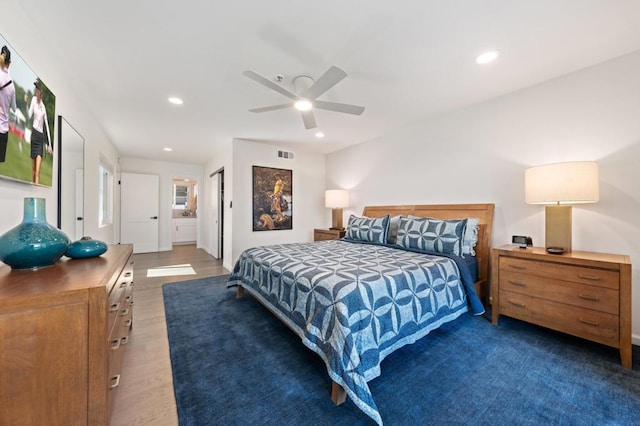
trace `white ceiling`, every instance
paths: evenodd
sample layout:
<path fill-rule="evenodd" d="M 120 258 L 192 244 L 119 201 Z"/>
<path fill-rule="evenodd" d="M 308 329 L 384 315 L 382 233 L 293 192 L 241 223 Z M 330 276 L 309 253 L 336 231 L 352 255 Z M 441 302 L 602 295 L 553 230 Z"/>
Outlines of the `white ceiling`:
<path fill-rule="evenodd" d="M 93 114 L 122 156 L 203 164 L 210 159 L 217 145 L 233 138 L 273 141 L 289 146 L 327 152 L 375 138 L 394 129 L 457 108 L 487 100 L 640 49 L 640 0 L 383 0 L 245 0 L 230 1 L 204 0 L 159 1 L 147 0 L 9 0 L 21 14 L 8 27 L 20 26 L 29 37 L 8 41 L 30 53 L 51 58 L 46 72 L 63 74 L 80 101 Z M 244 70 L 252 70 L 271 79 L 281 73 L 288 90 L 294 76 L 304 74 L 317 78 L 332 65 L 340 66 L 350 75 L 319 99 L 366 106 L 362 117 L 316 110 L 317 127 L 327 135 L 322 141 L 314 137 L 315 130 L 305 130 L 299 112 L 290 109 L 254 114 L 247 109 L 284 103 L 289 99 L 241 75 Z M 478 66 L 473 59 L 487 49 L 498 49 L 501 57 L 490 65 Z M 185 99 L 182 107 L 167 103 L 169 95 Z M 37 62 L 18 51 L 29 64 Z M 162 147 L 173 147 L 172 153 L 163 152 Z M 34 70 L 46 80 L 47 74 Z"/>

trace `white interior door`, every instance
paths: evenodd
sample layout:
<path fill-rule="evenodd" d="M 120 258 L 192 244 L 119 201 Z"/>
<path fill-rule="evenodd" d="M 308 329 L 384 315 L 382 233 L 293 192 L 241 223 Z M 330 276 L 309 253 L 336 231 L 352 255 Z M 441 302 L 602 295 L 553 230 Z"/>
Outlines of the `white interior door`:
<path fill-rule="evenodd" d="M 219 254 L 220 250 L 219 243 L 220 239 L 219 224 L 219 184 L 220 186 L 219 177 L 219 173 L 213 173 L 211 176 L 211 191 L 210 220 L 209 218 L 210 226 L 209 253 L 215 258 L 219 260 L 220 256 Z"/>
<path fill-rule="evenodd" d="M 155 175 L 128 173 L 122 172 L 121 177 L 121 243 L 133 243 L 133 253 L 157 252 L 159 248 L 159 223 L 158 219 L 159 203 L 159 176 Z"/>

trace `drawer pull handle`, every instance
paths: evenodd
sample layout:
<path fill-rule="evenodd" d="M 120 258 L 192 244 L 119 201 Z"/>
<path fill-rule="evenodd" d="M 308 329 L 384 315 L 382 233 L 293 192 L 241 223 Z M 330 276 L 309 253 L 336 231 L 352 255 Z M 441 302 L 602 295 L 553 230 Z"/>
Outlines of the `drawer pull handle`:
<path fill-rule="evenodd" d="M 111 342 L 111 350 L 117 350 L 120 346 L 120 339 L 116 339 Z"/>
<path fill-rule="evenodd" d="M 509 265 L 510 268 L 520 270 L 525 270 L 526 268 L 525 266 L 517 265 Z"/>
<path fill-rule="evenodd" d="M 130 328 L 131 328 L 132 324 L 132 319 L 128 319 L 125 323 L 125 327 Z"/>
<path fill-rule="evenodd" d="M 110 312 L 112 313 L 118 311 L 120 305 L 119 301 L 118 303 L 112 304 L 110 308 Z"/>
<path fill-rule="evenodd" d="M 111 381 L 113 382 L 110 387 L 110 391 L 111 390 L 118 388 L 120 380 L 120 374 L 114 375 L 116 376 L 111 377 Z"/>
<path fill-rule="evenodd" d="M 518 281 L 511 281 L 510 279 L 509 283 L 513 285 L 522 287 L 526 287 L 526 283 L 525 283 Z"/>
<path fill-rule="evenodd" d="M 128 342 L 128 336 L 127 336 L 120 338 L 120 341 L 122 345 L 126 345 Z"/>
<path fill-rule="evenodd" d="M 579 318 L 579 320 L 580 322 L 588 325 L 597 327 L 599 326 L 599 322 L 590 320 L 586 320 Z"/>
<path fill-rule="evenodd" d="M 593 301 L 599 301 L 599 297 L 597 296 L 586 294 L 579 294 L 579 297 L 586 300 Z"/>
<path fill-rule="evenodd" d="M 129 309 L 128 308 L 121 310 L 120 316 L 127 316 L 129 312 Z"/>
<path fill-rule="evenodd" d="M 516 302 L 509 300 L 508 302 L 512 305 L 523 308 L 525 308 L 526 305 L 524 303 Z"/>
<path fill-rule="evenodd" d="M 595 281 L 599 281 L 600 279 L 600 277 L 598 276 L 589 275 L 579 274 L 578 276 L 583 279 Z"/>
<path fill-rule="evenodd" d="M 126 298 L 125 296 L 125 301 L 129 303 L 133 302 L 132 301 L 131 298 L 132 300 L 132 296 L 127 296 Z"/>
<path fill-rule="evenodd" d="M 125 281 L 126 282 L 122 282 L 120 285 L 120 288 L 122 288 L 126 287 L 128 283 Z"/>
<path fill-rule="evenodd" d="M 133 274 L 130 272 L 126 272 L 125 275 L 125 277 L 129 277 Z"/>

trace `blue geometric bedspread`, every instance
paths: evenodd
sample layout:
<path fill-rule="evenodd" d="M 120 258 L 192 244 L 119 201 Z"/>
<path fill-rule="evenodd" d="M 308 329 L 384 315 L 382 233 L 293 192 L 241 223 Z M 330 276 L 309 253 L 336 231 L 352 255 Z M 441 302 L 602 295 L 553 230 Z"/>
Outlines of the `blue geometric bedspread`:
<path fill-rule="evenodd" d="M 462 283 L 459 265 L 451 258 L 407 251 L 397 248 L 338 240 L 320 242 L 263 246 L 249 249 L 241 254 L 229 279 L 228 287 L 239 283 L 251 294 L 269 307 L 302 338 L 303 343 L 322 357 L 332 380 L 341 385 L 356 406 L 381 425 L 382 420 L 369 389 L 367 382 L 380 375 L 380 363 L 390 353 L 403 346 L 414 342 L 445 323 L 455 319 L 468 310 L 468 302 L 473 302 L 472 307 L 482 306 L 477 297 L 472 283 Z"/>

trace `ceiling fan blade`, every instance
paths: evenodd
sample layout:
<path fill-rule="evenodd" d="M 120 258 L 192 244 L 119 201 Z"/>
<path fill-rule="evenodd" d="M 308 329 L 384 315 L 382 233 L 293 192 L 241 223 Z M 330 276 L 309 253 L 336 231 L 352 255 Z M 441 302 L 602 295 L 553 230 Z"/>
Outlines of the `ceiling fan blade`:
<path fill-rule="evenodd" d="M 304 124 L 306 129 L 312 129 L 317 127 L 317 126 L 313 112 L 310 110 L 308 111 L 302 111 L 301 113 Z"/>
<path fill-rule="evenodd" d="M 289 108 L 294 106 L 294 104 L 292 103 L 286 103 L 288 104 L 284 104 L 269 106 L 250 109 L 249 110 L 250 112 L 257 113 L 265 112 L 283 109 Z"/>
<path fill-rule="evenodd" d="M 343 70 L 335 66 L 332 66 L 308 89 L 304 97 L 310 100 L 313 100 L 327 91 L 338 83 L 346 77 L 347 77 L 347 73 Z"/>
<path fill-rule="evenodd" d="M 312 102 L 316 108 L 338 112 L 346 113 L 356 115 L 360 115 L 365 111 L 365 107 L 355 105 L 333 102 L 316 100 Z"/>
<path fill-rule="evenodd" d="M 243 72 L 244 75 L 253 80 L 293 100 L 297 100 L 301 99 L 298 96 L 279 85 L 264 77 L 252 71 L 248 70 Z"/>

